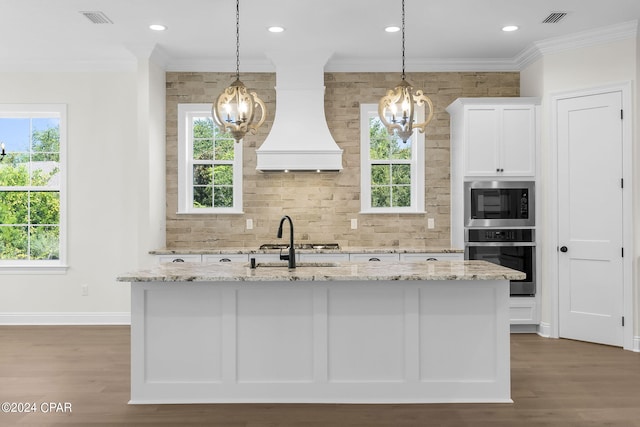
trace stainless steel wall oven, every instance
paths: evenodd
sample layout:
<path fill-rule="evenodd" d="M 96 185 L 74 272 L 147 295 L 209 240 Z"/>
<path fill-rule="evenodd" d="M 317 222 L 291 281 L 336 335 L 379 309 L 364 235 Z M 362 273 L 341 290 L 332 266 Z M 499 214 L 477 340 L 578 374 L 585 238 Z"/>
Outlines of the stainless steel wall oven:
<path fill-rule="evenodd" d="M 483 260 L 524 272 L 527 277 L 523 280 L 512 280 L 510 284 L 510 296 L 534 296 L 536 291 L 536 264 L 535 231 L 531 229 L 485 229 L 466 229 L 465 234 L 465 258 L 471 260 Z"/>

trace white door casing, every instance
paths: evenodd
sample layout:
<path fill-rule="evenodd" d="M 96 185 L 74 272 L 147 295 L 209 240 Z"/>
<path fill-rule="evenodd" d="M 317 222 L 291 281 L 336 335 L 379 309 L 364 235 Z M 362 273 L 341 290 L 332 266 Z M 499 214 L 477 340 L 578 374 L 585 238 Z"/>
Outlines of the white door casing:
<path fill-rule="evenodd" d="M 622 250 L 625 245 L 625 206 L 623 185 L 625 148 L 624 139 L 624 126 L 621 114 L 623 107 L 623 91 L 619 89 L 564 97 L 556 99 L 557 172 L 558 246 L 558 336 L 626 347 L 622 319 L 625 312 L 625 268 Z"/>

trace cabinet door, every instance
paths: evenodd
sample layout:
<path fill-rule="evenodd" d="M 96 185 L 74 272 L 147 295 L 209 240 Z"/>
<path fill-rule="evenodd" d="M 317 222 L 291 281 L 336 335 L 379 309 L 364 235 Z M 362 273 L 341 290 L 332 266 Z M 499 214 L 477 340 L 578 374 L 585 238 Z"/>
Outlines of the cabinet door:
<path fill-rule="evenodd" d="M 502 126 L 500 150 L 500 175 L 505 176 L 535 176 L 535 170 L 536 125 L 535 108 L 532 106 L 510 106 L 503 108 L 502 115 Z"/>
<path fill-rule="evenodd" d="M 495 176 L 499 169 L 498 159 L 499 155 L 499 144 L 500 136 L 499 127 L 500 121 L 499 119 L 500 111 L 498 107 L 474 107 L 467 108 L 465 113 L 466 117 L 465 141 L 464 148 L 465 158 L 464 165 L 465 175 L 470 176 Z"/>

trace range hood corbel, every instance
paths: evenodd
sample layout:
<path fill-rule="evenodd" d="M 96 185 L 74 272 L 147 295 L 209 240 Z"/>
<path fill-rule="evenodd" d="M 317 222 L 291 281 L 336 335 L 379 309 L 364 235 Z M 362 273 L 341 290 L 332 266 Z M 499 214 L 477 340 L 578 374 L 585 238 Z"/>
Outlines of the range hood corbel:
<path fill-rule="evenodd" d="M 306 51 L 287 51 L 267 52 L 276 69 L 276 110 L 273 126 L 263 144 L 256 150 L 257 160 L 257 170 L 266 171 L 338 171 L 342 169 L 342 151 L 334 140 L 327 126 L 324 107 L 324 67 L 331 54 L 330 52 Z"/>

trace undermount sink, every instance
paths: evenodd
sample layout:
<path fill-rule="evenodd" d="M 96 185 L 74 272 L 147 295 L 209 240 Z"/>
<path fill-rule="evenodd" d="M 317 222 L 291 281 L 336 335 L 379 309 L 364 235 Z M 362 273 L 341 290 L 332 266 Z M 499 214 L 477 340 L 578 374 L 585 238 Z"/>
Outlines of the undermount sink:
<path fill-rule="evenodd" d="M 296 262 L 296 267 L 338 267 L 339 264 L 332 262 Z M 288 268 L 288 263 L 286 262 L 256 262 L 256 268 L 265 267 L 275 267 Z"/>
<path fill-rule="evenodd" d="M 294 247 L 296 250 L 301 249 L 326 249 L 339 250 L 340 248 L 338 243 L 304 243 L 302 244 L 294 244 Z M 261 244 L 259 248 L 261 250 L 275 250 L 286 249 L 290 246 L 286 244 L 277 243 Z"/>

